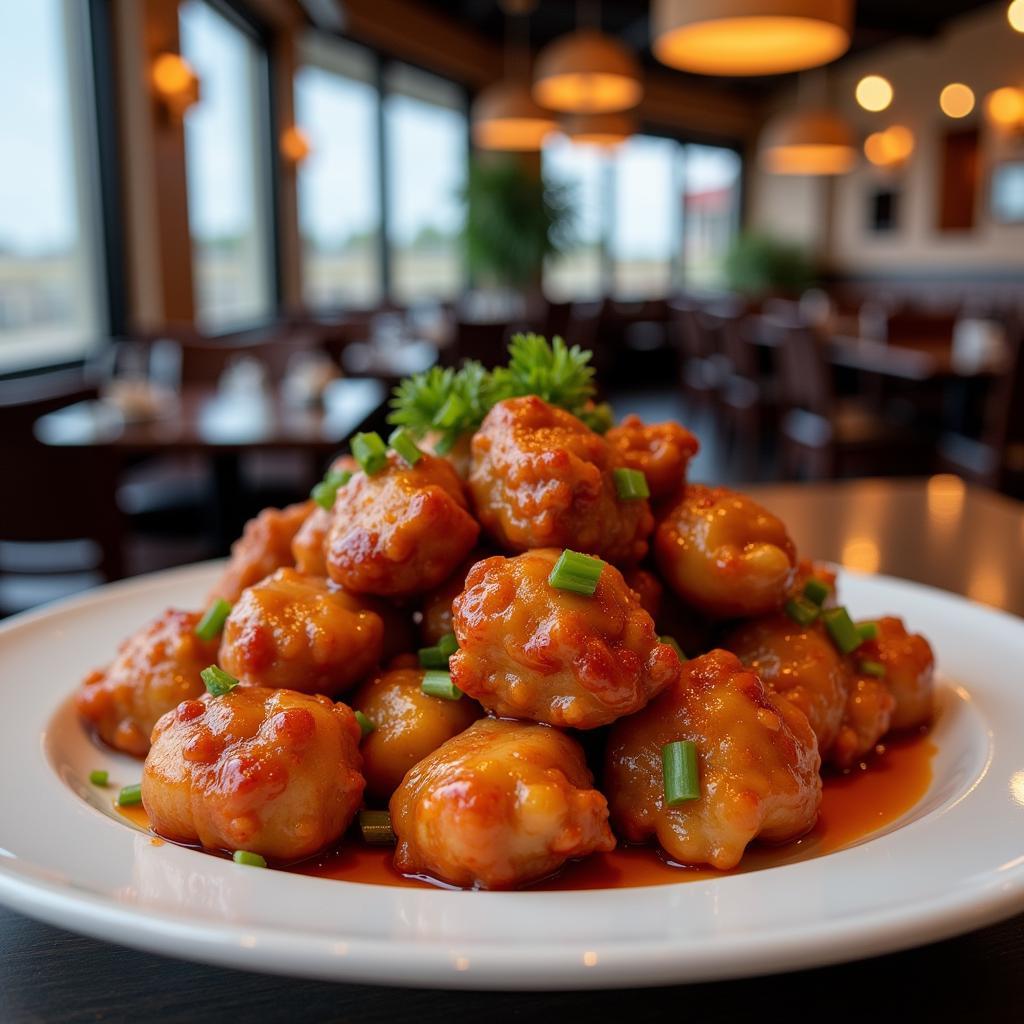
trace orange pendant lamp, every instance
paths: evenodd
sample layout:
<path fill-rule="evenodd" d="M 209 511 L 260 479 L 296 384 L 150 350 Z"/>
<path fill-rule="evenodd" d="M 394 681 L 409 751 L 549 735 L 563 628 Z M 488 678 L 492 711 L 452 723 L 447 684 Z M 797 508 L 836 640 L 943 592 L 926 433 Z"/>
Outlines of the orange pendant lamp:
<path fill-rule="evenodd" d="M 560 122 L 561 129 L 574 143 L 612 149 L 636 133 L 636 120 L 630 114 L 619 112 L 602 114 L 577 114 L 564 116 Z"/>
<path fill-rule="evenodd" d="M 593 28 L 582 28 L 549 44 L 539 54 L 535 68 L 533 94 L 538 103 L 552 110 L 582 114 L 601 114 L 617 112 L 637 106 L 643 94 L 639 66 L 633 54 L 616 40 Z"/>
<path fill-rule="evenodd" d="M 822 65 L 842 55 L 850 45 L 853 21 L 853 0 L 652 0 L 652 50 L 659 61 L 677 69 L 709 75 L 739 76 L 784 73 Z"/>
<path fill-rule="evenodd" d="M 762 134 L 759 147 L 761 165 L 770 173 L 788 175 L 839 175 L 849 172 L 857 161 L 857 152 L 852 133 L 846 122 L 832 111 L 810 109 L 781 115 L 770 122 Z"/>

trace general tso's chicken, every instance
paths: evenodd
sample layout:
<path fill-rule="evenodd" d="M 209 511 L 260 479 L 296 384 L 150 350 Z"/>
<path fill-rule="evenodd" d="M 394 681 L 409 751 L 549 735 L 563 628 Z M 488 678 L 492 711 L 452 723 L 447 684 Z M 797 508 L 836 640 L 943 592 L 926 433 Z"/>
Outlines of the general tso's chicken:
<path fill-rule="evenodd" d="M 171 840 L 217 850 L 252 852 L 280 862 L 296 861 L 314 854 L 340 837 L 359 808 L 364 787 L 359 750 L 360 729 L 350 709 L 323 696 L 302 695 L 293 691 L 238 687 L 226 695 L 185 701 L 158 721 L 142 778 L 142 800 L 155 832 Z"/>
<path fill-rule="evenodd" d="M 757 673 L 771 690 L 790 701 L 805 714 L 817 738 L 819 748 L 824 758 L 836 740 L 846 711 L 851 682 L 849 667 L 820 621 L 803 627 L 784 613 L 776 613 L 738 625 L 727 634 L 724 645 Z"/>
<path fill-rule="evenodd" d="M 539 549 L 511 558 L 498 556 L 478 562 L 468 574 L 465 591 L 454 602 L 454 630 L 460 647 L 450 659 L 452 678 L 461 689 L 496 714 L 580 729 L 595 728 L 637 711 L 678 677 L 681 662 L 672 647 L 659 641 L 652 620 L 614 565 L 603 566 L 593 596 L 585 596 L 551 586 L 548 579 L 561 553 L 554 549 Z"/>
<path fill-rule="evenodd" d="M 461 481 L 449 462 L 425 452 L 413 467 L 393 451 L 389 451 L 387 466 L 371 476 L 360 470 L 337 491 L 325 551 L 329 577 L 352 592 L 404 598 L 429 591 L 445 582 L 474 546 L 479 532 L 478 524 L 469 513 Z"/>
<path fill-rule="evenodd" d="M 483 718 L 412 767 L 390 801 L 392 825 L 399 841 L 394 864 L 401 873 L 426 875 L 462 887 L 509 888 L 537 880 L 554 872 L 569 859 L 612 849 L 616 844 L 607 824 L 607 801 L 595 788 L 580 746 L 566 734 L 545 726 Z"/>
<path fill-rule="evenodd" d="M 327 573 L 325 550 L 325 543 L 332 519 L 330 511 L 314 504 L 313 508 L 293 538 L 291 548 L 294 565 L 303 575 L 326 577 Z"/>
<path fill-rule="evenodd" d="M 780 608 L 796 575 L 796 551 L 783 523 L 748 497 L 721 487 L 687 485 L 682 497 L 660 524 L 655 534 L 654 551 L 664 579 L 681 597 L 699 611 L 718 619 L 759 615 Z"/>
<path fill-rule="evenodd" d="M 662 608 L 664 593 L 664 587 L 653 573 L 643 569 L 632 569 L 622 573 L 628 586 L 638 597 L 641 607 L 657 622 Z"/>
<path fill-rule="evenodd" d="M 642 711 L 613 725 L 608 739 L 604 781 L 614 827 L 621 837 L 638 843 L 654 835 L 672 859 L 689 865 L 706 864 L 722 870 L 734 867 L 753 838 L 778 844 L 798 837 L 814 826 L 821 798 L 820 762 L 815 738 L 803 713 L 790 703 L 772 696 L 756 675 L 729 652 L 716 650 L 686 663 L 681 678 Z M 697 752 L 700 796 L 672 806 L 665 802 L 662 747 L 679 740 L 694 742 Z"/>
<path fill-rule="evenodd" d="M 487 533 L 503 548 L 517 552 L 546 546 L 568 547 L 620 563 L 634 563 L 646 555 L 653 519 L 646 499 L 619 499 L 613 471 L 626 466 L 618 451 L 569 412 L 551 406 L 534 395 L 500 402 L 491 409 L 473 439 L 469 485 L 478 518 Z"/>
<path fill-rule="evenodd" d="M 791 586 L 789 596 L 793 598 L 800 598 L 804 596 L 805 587 L 811 580 L 823 585 L 827 589 L 827 593 L 820 605 L 825 608 L 834 607 L 838 604 L 837 577 L 836 571 L 828 565 L 808 558 L 800 558 L 797 565 L 795 577 Z"/>
<path fill-rule="evenodd" d="M 230 559 L 222 576 L 210 594 L 210 599 L 221 598 L 234 603 L 245 589 L 282 567 L 293 566 L 292 541 L 315 507 L 315 502 L 309 501 L 288 506 L 284 509 L 266 508 L 256 517 L 246 523 L 242 536 L 232 546 Z"/>
<path fill-rule="evenodd" d="M 480 705 L 466 696 L 456 700 L 447 700 L 425 694 L 420 690 L 425 672 L 417 667 L 384 672 L 361 686 L 351 698 L 351 706 L 365 715 L 374 727 L 362 742 L 363 773 L 367 783 L 367 797 L 385 805 L 410 768 L 451 738 L 470 726 L 483 713 Z"/>
<path fill-rule="evenodd" d="M 825 760 L 841 769 L 848 769 L 872 751 L 878 742 L 889 730 L 895 703 L 893 696 L 883 680 L 865 675 L 856 675 L 852 680 L 840 728 L 833 745 L 823 756 Z"/>
<path fill-rule="evenodd" d="M 338 694 L 368 676 L 381 660 L 384 627 L 381 618 L 349 593 L 329 588 L 324 578 L 303 576 L 294 569 L 283 568 L 244 591 L 225 621 L 219 656 L 219 665 L 248 685 L 290 689 L 305 693 Z"/>
<path fill-rule="evenodd" d="M 151 734 L 158 718 L 184 700 L 202 695 L 204 688 L 200 672 L 216 660 L 217 641 L 202 641 L 193 632 L 201 616 L 196 613 L 168 610 L 122 644 L 114 661 L 105 669 L 92 672 L 85 680 L 76 700 L 79 716 L 110 746 L 137 757 L 144 757 L 149 749 Z"/>
<path fill-rule="evenodd" d="M 421 607 L 420 639 L 425 646 L 435 645 L 445 636 L 453 632 L 452 620 L 453 616 L 452 606 L 455 599 L 464 589 L 467 574 L 478 559 L 471 557 L 453 573 L 449 580 L 430 593 L 424 596 Z"/>
<path fill-rule="evenodd" d="M 684 484 L 688 465 L 700 448 L 696 437 L 678 423 L 670 422 L 646 424 L 636 415 L 629 415 L 605 434 L 606 440 L 618 450 L 626 466 L 644 472 L 651 497 L 655 501 L 673 496 Z"/>
<path fill-rule="evenodd" d="M 884 681 L 895 701 L 891 722 L 892 729 L 907 729 L 923 725 L 931 720 L 933 713 L 933 688 L 934 656 L 928 641 L 922 635 L 908 633 L 901 619 L 887 616 L 877 620 L 877 637 L 864 643 L 855 654 L 860 661 L 876 661 L 884 667 Z"/>

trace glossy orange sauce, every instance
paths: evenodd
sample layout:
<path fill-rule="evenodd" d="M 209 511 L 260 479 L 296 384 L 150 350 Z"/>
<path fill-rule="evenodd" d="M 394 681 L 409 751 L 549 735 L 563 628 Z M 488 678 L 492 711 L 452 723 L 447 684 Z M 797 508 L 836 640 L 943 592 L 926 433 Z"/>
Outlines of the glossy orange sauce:
<path fill-rule="evenodd" d="M 577 890 L 639 887 L 702 880 L 778 866 L 832 853 L 861 841 L 907 813 L 925 794 L 932 780 L 932 759 L 936 749 L 927 734 L 919 733 L 890 739 L 880 746 L 868 766 L 845 774 L 826 774 L 823 781 L 823 798 L 817 826 L 800 839 L 777 848 L 755 844 L 747 851 L 740 866 L 730 871 L 688 867 L 670 862 L 652 846 L 627 846 L 568 864 L 554 876 L 529 887 L 535 890 Z M 298 874 L 371 884 L 418 888 L 440 884 L 433 880 L 403 876 L 392 867 L 392 847 L 374 847 L 347 839 L 337 849 L 285 869 Z M 116 808 L 117 812 L 137 827 L 149 829 L 149 820 L 142 805 Z"/>

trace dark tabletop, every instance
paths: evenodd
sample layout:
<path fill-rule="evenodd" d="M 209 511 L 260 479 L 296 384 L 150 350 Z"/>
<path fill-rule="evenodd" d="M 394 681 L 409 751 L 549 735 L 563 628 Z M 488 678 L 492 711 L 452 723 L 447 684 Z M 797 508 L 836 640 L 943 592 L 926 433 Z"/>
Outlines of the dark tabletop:
<path fill-rule="evenodd" d="M 0 1022 L 171 1021 L 354 1021 L 477 1022 L 546 1020 L 566 1016 L 627 1022 L 665 1021 L 852 1020 L 1024 1020 L 1024 916 L 948 941 L 881 958 L 786 975 L 675 988 L 584 993 L 467 993 L 409 990 L 291 980 L 169 960 L 73 935 L 0 908 Z M 784 519 L 801 550 L 858 568 L 909 577 L 1024 615 L 1024 506 L 968 487 L 947 476 L 923 482 L 866 482 L 753 488 L 750 492 Z"/>

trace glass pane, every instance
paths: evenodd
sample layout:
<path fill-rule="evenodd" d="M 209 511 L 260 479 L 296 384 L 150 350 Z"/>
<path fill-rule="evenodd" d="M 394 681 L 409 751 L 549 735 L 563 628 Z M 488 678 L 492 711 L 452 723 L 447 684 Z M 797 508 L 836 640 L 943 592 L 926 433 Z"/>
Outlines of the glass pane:
<path fill-rule="evenodd" d="M 607 179 L 607 157 L 597 147 L 575 145 L 566 136 L 555 135 L 544 145 L 542 159 L 544 176 L 556 182 L 571 186 L 576 215 L 571 246 L 556 258 L 549 260 L 544 270 L 544 291 L 551 301 L 587 300 L 600 297 L 603 292 L 601 242 L 603 236 L 605 187 Z"/>
<path fill-rule="evenodd" d="M 638 135 L 623 143 L 616 152 L 612 249 L 615 261 L 614 292 L 617 298 L 634 299 L 665 296 L 672 290 L 673 268 L 678 248 L 679 224 L 677 165 L 678 144 L 672 140 Z"/>
<path fill-rule="evenodd" d="M 466 115 L 458 107 L 458 91 L 447 84 L 410 68 L 398 68 L 384 102 L 387 162 L 388 239 L 391 251 L 392 292 L 400 304 L 422 299 L 452 298 L 462 289 L 464 277 L 459 241 L 464 213 L 462 194 L 465 185 L 468 152 Z M 453 94 L 447 103 L 438 102 L 446 91 Z"/>
<path fill-rule="evenodd" d="M 0 127 L 4 158 L 0 164 L 0 368 L 5 370 L 81 357 L 100 333 L 96 250 L 92 207 L 96 186 L 85 71 L 81 26 L 72 22 L 78 8 L 58 0 L 5 4 L 0 42 Z"/>
<path fill-rule="evenodd" d="M 303 250 L 303 295 L 307 306 L 319 310 L 349 306 L 370 307 L 381 299 L 380 260 L 380 211 L 378 181 L 376 90 L 367 82 L 318 65 L 306 64 L 298 70 L 295 83 L 296 121 L 310 139 L 311 153 L 298 172 L 299 216 Z M 361 52 L 337 46 L 338 56 L 349 58 L 356 72 Z"/>
<path fill-rule="evenodd" d="M 684 168 L 684 212 L 683 221 L 684 243 L 683 266 L 684 280 L 687 285 L 714 287 L 724 285 L 723 261 L 738 228 L 741 159 L 738 153 L 724 148 L 689 144 L 685 149 Z"/>
<path fill-rule="evenodd" d="M 266 195 L 264 181 L 265 153 L 258 121 L 264 114 L 260 99 L 265 93 L 262 81 L 262 56 L 254 41 L 201 0 L 187 0 L 180 8 L 181 51 L 200 77 L 201 99 L 186 115 L 186 155 L 189 217 L 193 248 L 193 272 L 197 320 L 207 329 L 223 329 L 267 319 L 272 312 Z"/>

